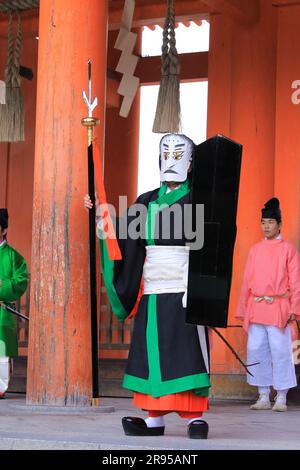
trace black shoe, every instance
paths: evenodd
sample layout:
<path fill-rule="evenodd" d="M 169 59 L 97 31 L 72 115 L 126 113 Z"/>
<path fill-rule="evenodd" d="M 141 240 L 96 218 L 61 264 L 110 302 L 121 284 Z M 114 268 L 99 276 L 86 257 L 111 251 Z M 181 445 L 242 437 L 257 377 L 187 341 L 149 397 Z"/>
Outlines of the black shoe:
<path fill-rule="evenodd" d="M 146 423 L 143 419 L 134 417 L 125 417 L 121 419 L 125 435 L 132 436 L 159 436 L 164 434 L 165 426 L 159 427 L 150 427 L 148 428 Z"/>
<path fill-rule="evenodd" d="M 198 419 L 194 421 L 188 425 L 188 437 L 192 439 L 207 439 L 209 427 L 207 423 L 203 420 Z"/>

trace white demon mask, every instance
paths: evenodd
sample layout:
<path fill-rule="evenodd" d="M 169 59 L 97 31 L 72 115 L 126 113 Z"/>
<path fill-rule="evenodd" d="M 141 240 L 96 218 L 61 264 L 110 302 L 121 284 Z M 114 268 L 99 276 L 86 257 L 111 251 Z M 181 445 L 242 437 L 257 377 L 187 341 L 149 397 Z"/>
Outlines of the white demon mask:
<path fill-rule="evenodd" d="M 188 171 L 192 158 L 194 147 L 192 140 L 181 134 L 167 134 L 161 139 L 160 146 L 160 178 L 161 182 L 172 182 L 170 181 L 179 182 L 183 182 L 187 179 Z"/>

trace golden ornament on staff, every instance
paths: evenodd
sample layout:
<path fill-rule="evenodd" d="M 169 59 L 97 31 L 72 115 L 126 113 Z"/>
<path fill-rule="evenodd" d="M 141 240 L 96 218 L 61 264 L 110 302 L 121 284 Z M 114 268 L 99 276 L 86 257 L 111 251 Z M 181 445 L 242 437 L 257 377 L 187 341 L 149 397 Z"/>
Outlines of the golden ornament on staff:
<path fill-rule="evenodd" d="M 94 127 L 100 123 L 99 119 L 92 117 L 86 117 L 88 118 L 83 118 L 81 122 L 84 127 L 87 127 L 88 133 L 88 146 L 90 146 L 93 142 L 93 135 Z"/>

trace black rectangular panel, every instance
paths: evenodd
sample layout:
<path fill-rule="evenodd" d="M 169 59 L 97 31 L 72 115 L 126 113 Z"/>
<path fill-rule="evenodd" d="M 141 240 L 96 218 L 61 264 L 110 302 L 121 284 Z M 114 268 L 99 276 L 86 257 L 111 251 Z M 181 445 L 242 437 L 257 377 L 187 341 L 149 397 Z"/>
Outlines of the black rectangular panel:
<path fill-rule="evenodd" d="M 236 219 L 242 150 L 241 145 L 221 135 L 213 137 L 196 147 L 193 163 L 192 204 L 204 204 L 204 244 L 202 250 L 190 250 L 189 267 L 187 310 L 186 322 L 194 324 L 217 327 L 226 327 L 227 323 L 232 271 L 233 253 L 236 235 Z"/>

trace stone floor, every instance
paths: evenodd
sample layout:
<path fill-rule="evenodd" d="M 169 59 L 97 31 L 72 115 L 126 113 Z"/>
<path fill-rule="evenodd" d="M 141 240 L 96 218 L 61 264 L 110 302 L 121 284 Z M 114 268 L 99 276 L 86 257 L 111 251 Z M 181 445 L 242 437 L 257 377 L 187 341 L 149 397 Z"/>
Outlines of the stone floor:
<path fill-rule="evenodd" d="M 60 449 L 97 450 L 147 450 L 151 449 L 178 450 L 277 450 L 282 449 L 287 450 L 300 449 L 300 406 L 291 405 L 286 413 L 278 413 L 270 411 L 255 411 L 249 410 L 249 403 L 234 401 L 211 401 L 211 410 L 204 415 L 210 427 L 209 439 L 205 441 L 188 439 L 186 435 L 186 423 L 175 414 L 167 415 L 165 437 L 129 437 L 124 435 L 121 425 L 121 416 L 132 415 L 145 416 L 145 413 L 136 411 L 131 404 L 131 400 L 124 398 L 103 398 L 101 402 L 108 412 L 103 412 L 87 410 L 73 410 L 67 413 L 55 408 L 36 410 L 26 406 L 24 396 L 16 394 L 9 394 L 5 400 L 0 400 L 0 450 L 19 450 L 23 449 L 34 450 Z"/>

